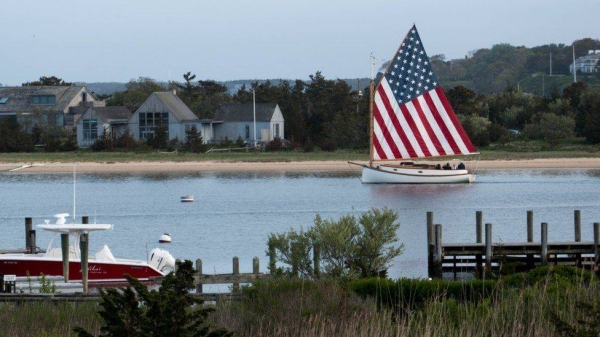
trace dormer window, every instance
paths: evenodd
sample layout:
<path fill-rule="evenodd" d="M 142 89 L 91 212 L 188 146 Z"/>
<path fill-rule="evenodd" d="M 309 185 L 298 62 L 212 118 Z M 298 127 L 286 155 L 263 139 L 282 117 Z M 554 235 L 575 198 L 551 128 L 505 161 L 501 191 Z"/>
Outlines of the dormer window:
<path fill-rule="evenodd" d="M 56 104 L 56 96 L 52 95 L 36 95 L 32 97 L 31 103 L 33 104 L 42 105 L 51 105 Z"/>
<path fill-rule="evenodd" d="M 8 97 L 0 97 L 0 104 L 4 104 L 8 101 Z"/>

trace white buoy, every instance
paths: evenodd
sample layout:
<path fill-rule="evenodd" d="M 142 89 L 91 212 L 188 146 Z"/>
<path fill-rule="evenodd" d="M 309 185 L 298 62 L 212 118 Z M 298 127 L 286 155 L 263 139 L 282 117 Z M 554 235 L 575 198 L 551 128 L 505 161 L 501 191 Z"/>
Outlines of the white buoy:
<path fill-rule="evenodd" d="M 171 243 L 171 237 L 169 233 L 165 233 L 159 237 L 159 243 Z"/>
<path fill-rule="evenodd" d="M 193 202 L 194 200 L 194 199 L 193 195 L 186 195 L 181 197 L 181 202 Z"/>

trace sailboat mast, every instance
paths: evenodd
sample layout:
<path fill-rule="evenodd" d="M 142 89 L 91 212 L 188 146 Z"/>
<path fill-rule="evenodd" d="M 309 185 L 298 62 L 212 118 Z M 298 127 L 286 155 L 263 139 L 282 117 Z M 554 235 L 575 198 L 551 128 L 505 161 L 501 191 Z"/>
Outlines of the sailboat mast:
<path fill-rule="evenodd" d="M 371 166 L 374 160 L 373 145 L 373 136 L 374 128 L 373 117 L 374 119 L 373 112 L 374 90 L 374 75 L 373 70 L 375 59 L 373 53 L 370 56 L 370 74 L 371 78 L 369 86 L 369 116 L 370 114 L 369 121 L 370 121 L 369 128 L 369 135 L 370 143 L 369 152 L 370 156 L 369 161 L 369 166 Z"/>

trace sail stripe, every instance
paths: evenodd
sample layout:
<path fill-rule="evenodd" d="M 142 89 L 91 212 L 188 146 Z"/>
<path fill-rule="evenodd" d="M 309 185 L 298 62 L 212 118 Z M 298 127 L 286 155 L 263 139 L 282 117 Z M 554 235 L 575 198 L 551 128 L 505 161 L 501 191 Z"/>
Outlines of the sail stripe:
<path fill-rule="evenodd" d="M 411 158 L 410 154 L 412 151 L 412 147 L 410 145 L 405 133 L 401 132 L 402 127 L 398 121 L 395 110 L 391 105 L 384 87 L 387 82 L 383 82 L 377 89 L 377 95 L 375 99 L 375 102 L 379 116 L 383 121 L 380 123 L 385 125 L 386 129 L 390 132 L 392 141 L 391 144 L 387 144 L 393 149 L 393 156 L 389 156 L 384 159 L 407 158 Z"/>
<path fill-rule="evenodd" d="M 377 127 L 375 131 L 376 137 L 379 141 L 379 144 L 381 144 L 379 152 L 382 159 L 397 158 L 399 157 L 398 151 L 387 126 L 387 124 L 383 117 L 380 113 L 375 113 L 380 111 L 380 110 L 377 104 L 374 108 L 374 123 Z"/>
<path fill-rule="evenodd" d="M 464 154 L 472 153 L 476 151 L 474 147 L 470 141 L 467 134 L 463 127 L 462 127 L 447 98 L 441 87 L 437 87 L 435 90 L 440 101 L 443 105 L 452 126 L 456 134 L 452 134 L 459 139 L 455 139 L 461 148 L 461 153 Z"/>
<path fill-rule="evenodd" d="M 403 107 L 410 116 L 412 130 L 419 144 L 423 157 L 431 157 L 435 151 L 435 147 L 433 147 L 428 134 L 423 124 L 415 103 L 418 103 L 416 99 L 404 105 Z M 430 146 L 434 150 L 432 151 L 430 150 Z"/>
<path fill-rule="evenodd" d="M 430 112 L 431 116 L 438 131 L 436 133 L 444 149 L 444 155 L 452 155 L 457 153 L 458 148 L 455 143 L 451 137 L 449 137 L 450 134 L 441 117 L 439 112 L 438 112 L 431 96 L 431 91 L 422 96 L 426 103 L 427 108 Z"/>
<path fill-rule="evenodd" d="M 449 133 L 448 137 L 453 140 L 456 145 L 455 154 L 465 154 L 471 152 L 467 149 L 463 139 L 457 129 L 448 111 L 453 112 L 453 111 L 447 100 L 443 92 L 443 90 L 439 96 L 439 92 L 437 88 L 433 91 L 431 93 L 432 100 L 436 107 L 436 108 L 440 113 L 440 117 L 442 118 L 443 122 Z"/>
<path fill-rule="evenodd" d="M 385 90 L 388 87 L 387 82 L 382 82 L 380 86 L 378 87 L 379 101 L 381 105 L 382 117 L 387 120 L 386 125 L 392 134 L 393 144 L 391 145 L 397 149 L 397 152 L 394 151 L 395 157 L 390 157 L 387 159 L 404 158 L 411 158 L 416 156 L 414 149 L 408 136 L 410 135 L 403 131 L 403 127 L 398 117 L 399 108 L 396 104 L 394 107 L 395 100 L 390 100 L 389 92 Z"/>
<path fill-rule="evenodd" d="M 428 92 L 418 98 L 420 108 L 421 108 L 425 119 L 427 120 L 427 124 L 430 126 L 432 134 L 431 138 L 435 145 L 437 150 L 440 155 L 447 155 L 453 152 L 452 151 L 451 148 L 435 118 L 433 112 L 429 106 L 430 98 L 428 101 Z"/>
<path fill-rule="evenodd" d="M 413 100 L 413 105 L 418 116 L 418 119 L 422 126 L 422 131 L 423 137 L 426 141 L 428 149 L 432 156 L 438 156 L 441 154 L 440 151 L 441 150 L 440 143 L 435 134 L 429 120 L 427 119 L 426 114 L 427 109 L 423 109 L 422 105 L 424 102 L 421 95 L 417 99 Z"/>
<path fill-rule="evenodd" d="M 423 153 L 420 149 L 418 142 L 414 135 L 411 128 L 410 123 L 407 119 L 405 114 L 398 105 L 395 99 L 389 99 L 390 97 L 394 97 L 388 84 L 386 82 L 381 84 L 382 96 L 386 97 L 383 101 L 387 109 L 388 115 L 396 131 L 402 142 L 397 144 L 401 147 L 403 153 L 402 158 L 407 158 L 424 157 Z"/>

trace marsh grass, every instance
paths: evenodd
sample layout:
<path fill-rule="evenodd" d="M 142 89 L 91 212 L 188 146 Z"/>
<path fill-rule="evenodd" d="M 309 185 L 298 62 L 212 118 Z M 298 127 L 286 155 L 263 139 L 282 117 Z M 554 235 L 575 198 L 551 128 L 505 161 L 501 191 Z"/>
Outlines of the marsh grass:
<path fill-rule="evenodd" d="M 450 288 L 442 283 L 427 298 L 414 296 L 404 300 L 382 301 L 378 296 L 390 296 L 390 292 L 380 289 L 376 296 L 360 296 L 337 283 L 330 282 L 318 283 L 283 281 L 278 285 L 262 284 L 248 293 L 248 299 L 239 303 L 221 304 L 212 318 L 217 325 L 236 332 L 236 336 L 443 336 L 562 336 L 557 327 L 560 321 L 579 329 L 583 327 L 582 322 L 593 320 L 593 315 L 583 310 L 580 304 L 585 302 L 598 311 L 599 291 L 597 279 L 590 281 L 580 277 L 567 277 L 548 273 L 546 278 L 535 280 L 522 280 L 521 286 L 516 287 L 508 283 L 498 282 L 493 291 L 475 290 L 466 293 L 478 293 L 486 296 L 449 297 Z M 395 304 L 381 306 L 382 302 Z M 422 280 L 415 283 L 426 283 L 430 281 Z M 413 289 L 411 293 L 416 294 L 419 290 Z"/>
<path fill-rule="evenodd" d="M 311 281 L 284 278 L 258 282 L 254 286 L 242 288 L 243 301 L 219 303 L 210 318 L 214 325 L 235 332 L 235 336 L 502 336 L 552 336 L 575 335 L 586 331 L 595 336 L 600 334 L 595 322 L 600 312 L 600 288 L 596 276 L 574 268 L 551 267 L 537 269 L 527 274 L 513 275 L 492 283 L 474 282 L 411 280 L 373 280 L 374 287 L 369 295 L 364 291 L 359 295 L 350 284 L 331 281 Z M 57 304 L 46 302 L 0 304 L 0 336 L 73 336 L 71 329 L 75 326 L 80 326 L 97 335 L 102 322 L 96 313 L 99 307 L 97 303 Z M 570 334 L 560 330 L 560 326 L 570 326 Z M 392 286 L 404 288 L 390 292 Z M 402 299 L 391 299 L 400 295 Z"/>
<path fill-rule="evenodd" d="M 12 337 L 31 336 L 46 336 L 50 337 L 75 336 L 71 330 L 76 326 L 81 326 L 97 334 L 100 332 L 100 322 L 97 316 L 98 304 L 95 302 L 73 303 L 54 303 L 50 301 L 43 301 L 39 302 L 0 303 L 0 336 Z"/>

